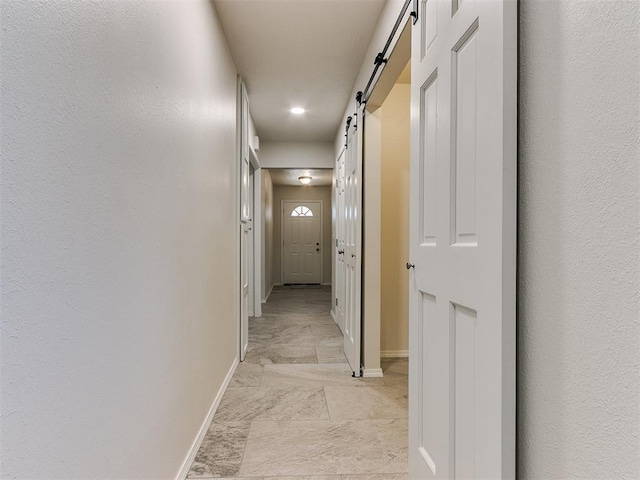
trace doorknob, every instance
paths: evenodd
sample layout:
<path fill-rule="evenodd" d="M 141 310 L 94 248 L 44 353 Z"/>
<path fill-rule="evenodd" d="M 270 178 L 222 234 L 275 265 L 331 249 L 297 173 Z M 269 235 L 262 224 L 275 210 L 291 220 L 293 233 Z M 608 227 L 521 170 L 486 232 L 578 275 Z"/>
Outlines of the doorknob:
<path fill-rule="evenodd" d="M 414 268 L 415 268 L 415 265 L 411 263 L 407 262 L 406 265 L 407 270 Z"/>
<path fill-rule="evenodd" d="M 320 248 L 316 248 L 316 251 L 319 252 L 320 252 Z"/>

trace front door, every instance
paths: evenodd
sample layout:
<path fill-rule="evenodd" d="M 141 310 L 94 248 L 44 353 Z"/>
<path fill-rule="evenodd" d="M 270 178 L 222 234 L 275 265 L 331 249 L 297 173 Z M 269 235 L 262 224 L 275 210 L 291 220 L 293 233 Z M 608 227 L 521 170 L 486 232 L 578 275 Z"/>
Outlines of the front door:
<path fill-rule="evenodd" d="M 283 284 L 321 284 L 321 264 L 322 252 L 321 237 L 322 206 L 321 202 L 284 201 L 283 209 Z"/>
<path fill-rule="evenodd" d="M 412 32 L 412 113 L 410 241 L 410 324 L 409 465 L 411 479 L 500 479 L 515 477 L 515 290 L 516 256 L 516 172 L 517 4 L 515 0 L 420 0 L 419 18 Z"/>

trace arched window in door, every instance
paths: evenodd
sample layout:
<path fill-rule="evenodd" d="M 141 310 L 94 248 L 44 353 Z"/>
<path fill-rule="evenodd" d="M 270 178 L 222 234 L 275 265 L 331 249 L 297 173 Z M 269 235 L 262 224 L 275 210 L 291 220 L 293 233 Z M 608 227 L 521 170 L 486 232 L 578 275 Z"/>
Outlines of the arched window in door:
<path fill-rule="evenodd" d="M 313 217 L 313 212 L 308 207 L 304 206 L 300 205 L 302 206 L 296 206 L 291 213 L 291 217 L 296 217 L 300 216 L 305 217 Z"/>

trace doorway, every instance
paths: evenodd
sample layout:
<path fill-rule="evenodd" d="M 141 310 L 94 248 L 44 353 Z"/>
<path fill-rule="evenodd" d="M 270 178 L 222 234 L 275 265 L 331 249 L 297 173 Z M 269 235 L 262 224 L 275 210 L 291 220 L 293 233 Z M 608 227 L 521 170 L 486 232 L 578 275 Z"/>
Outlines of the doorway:
<path fill-rule="evenodd" d="M 282 206 L 283 215 L 282 222 L 283 253 L 282 257 L 283 271 L 283 284 L 320 284 L 322 277 L 322 214 L 323 206 L 321 201 L 283 201 Z"/>

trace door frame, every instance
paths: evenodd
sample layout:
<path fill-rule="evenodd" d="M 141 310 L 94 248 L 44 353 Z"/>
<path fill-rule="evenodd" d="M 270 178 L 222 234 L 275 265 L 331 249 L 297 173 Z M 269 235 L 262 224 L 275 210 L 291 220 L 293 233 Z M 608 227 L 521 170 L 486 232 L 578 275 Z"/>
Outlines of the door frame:
<path fill-rule="evenodd" d="M 324 209 L 323 200 L 312 200 L 282 199 L 280 207 L 280 221 L 281 243 L 279 247 L 281 251 L 280 259 L 281 261 L 281 273 L 280 284 L 284 286 L 284 218 L 285 220 L 284 211 L 284 203 L 295 203 L 297 202 L 301 204 L 306 203 L 320 203 L 320 280 L 319 285 L 322 285 L 324 280 L 324 271 L 323 267 L 324 259 L 323 225 L 324 221 Z"/>
<path fill-rule="evenodd" d="M 343 182 L 345 178 L 339 178 L 341 160 L 346 163 L 346 147 L 343 146 L 340 151 L 334 162 L 334 179 L 332 189 L 332 208 L 334 209 L 333 220 L 334 235 L 331 242 L 332 256 L 332 307 L 331 312 L 335 322 L 338 324 L 343 335 L 345 327 L 344 310 L 342 310 L 342 315 L 340 318 L 338 305 L 341 293 L 340 282 L 344 282 L 344 278 L 340 278 L 339 257 L 338 252 L 340 248 L 339 239 L 339 233 L 343 235 L 343 232 L 339 232 L 339 217 L 340 213 L 339 204 L 339 190 L 342 185 L 338 182 Z"/>
<path fill-rule="evenodd" d="M 248 135 L 249 129 L 249 108 L 247 88 L 242 79 L 238 74 L 237 79 L 236 131 L 237 151 L 237 176 L 238 226 L 239 241 L 238 264 L 238 284 L 239 288 L 238 307 L 238 356 L 240 361 L 244 361 L 248 348 L 248 329 L 249 301 L 244 305 L 244 291 L 243 272 L 249 259 L 248 244 L 246 258 L 244 254 L 245 242 L 249 240 L 245 237 L 252 233 L 250 219 L 250 206 L 248 206 L 251 159 Z M 249 277 L 251 269 L 247 268 L 247 284 L 251 283 Z M 249 229 L 246 234 L 245 229 Z"/>
<path fill-rule="evenodd" d="M 380 237 L 382 225 L 380 203 L 375 200 L 380 194 L 382 180 L 380 171 L 382 134 L 379 108 L 387 97 L 407 63 L 411 58 L 411 33 L 412 23 L 410 11 L 407 10 L 398 30 L 389 47 L 388 61 L 381 73 L 373 82 L 371 96 L 364 109 L 364 126 L 361 130 L 363 150 L 362 159 L 362 176 L 360 188 L 362 196 L 360 223 L 362 235 L 361 256 L 361 271 L 364 276 L 361 288 L 361 362 L 364 377 L 382 377 L 380 344 L 381 328 L 380 295 L 380 284 L 379 277 L 366 278 L 366 272 L 380 271 L 381 260 Z M 334 171 L 338 171 L 339 154 L 335 160 Z M 332 263 L 337 272 L 337 259 Z"/>

